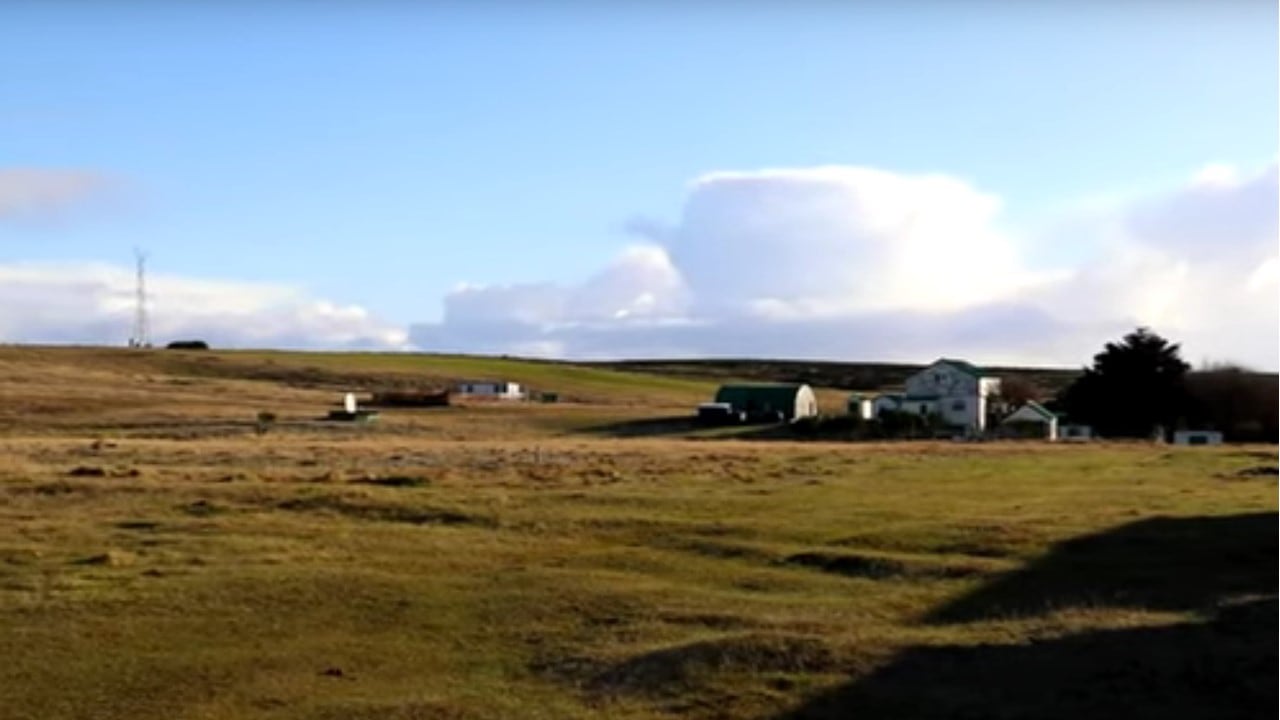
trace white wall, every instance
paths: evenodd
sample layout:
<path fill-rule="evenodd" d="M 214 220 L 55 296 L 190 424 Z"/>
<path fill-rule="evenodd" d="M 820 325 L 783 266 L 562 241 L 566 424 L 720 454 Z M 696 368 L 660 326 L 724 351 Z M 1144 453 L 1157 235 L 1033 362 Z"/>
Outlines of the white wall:
<path fill-rule="evenodd" d="M 847 410 L 850 415 L 853 415 L 863 420 L 869 420 L 873 418 L 875 414 L 873 399 L 865 398 L 856 399 L 850 398 L 847 402 Z"/>
<path fill-rule="evenodd" d="M 897 411 L 900 407 L 898 398 L 882 395 L 875 398 L 872 403 L 873 409 L 873 417 L 878 417 L 882 412 L 889 411 Z"/>
<path fill-rule="evenodd" d="M 1007 423 L 1035 423 L 1044 427 L 1044 437 L 1049 440 L 1058 440 L 1058 423 L 1057 418 L 1046 418 L 1038 412 L 1029 407 L 1024 405 L 1003 420 Z"/>
<path fill-rule="evenodd" d="M 979 431 L 985 430 L 987 410 L 987 395 L 999 393 L 1000 383 L 998 378 L 978 378 L 945 362 L 937 362 L 908 378 L 905 384 L 907 395 L 937 395 L 936 412 L 949 424 L 973 428 Z M 908 410 L 913 412 L 917 409 L 915 401 L 907 401 Z"/>
<path fill-rule="evenodd" d="M 817 407 L 816 397 L 811 388 L 807 385 L 801 385 L 796 394 L 796 403 L 793 418 L 798 419 L 804 417 L 816 416 L 818 414 Z"/>
<path fill-rule="evenodd" d="M 1215 431 L 1188 431 L 1184 430 L 1174 432 L 1174 443 L 1180 445 L 1217 445 L 1222 443 L 1222 433 Z"/>
<path fill-rule="evenodd" d="M 464 382 L 458 384 L 456 389 L 459 394 L 497 397 L 507 399 L 517 399 L 523 397 L 523 393 L 518 383 L 502 382 Z"/>

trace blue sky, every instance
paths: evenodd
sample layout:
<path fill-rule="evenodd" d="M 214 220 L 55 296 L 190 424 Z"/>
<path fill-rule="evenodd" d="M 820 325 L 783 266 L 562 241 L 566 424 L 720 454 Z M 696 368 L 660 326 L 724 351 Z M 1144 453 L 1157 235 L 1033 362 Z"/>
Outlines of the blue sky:
<path fill-rule="evenodd" d="M 1015 229 L 1041 227 L 1087 201 L 1170 191 L 1209 162 L 1257 170 L 1277 155 L 1277 5 L 1268 2 L 882 3 L 556 3 L 263 2 L 161 3 L 121 2 L 5 3 L 0 9 L 0 167 L 84 169 L 109 179 L 109 198 L 44 217 L 0 224 L 0 261 L 127 262 L 134 244 L 150 249 L 156 270 L 196 278 L 285 283 L 338 303 L 357 304 L 393 324 L 440 320 L 443 297 L 458 283 L 578 283 L 634 241 L 622 228 L 635 217 L 678 223 L 691 181 L 709 172 L 832 165 L 874 167 L 897 173 L 944 173 L 1002 198 L 998 226 Z M 1070 243 L 1030 243 L 1025 261 L 1031 266 L 1073 261 Z"/>

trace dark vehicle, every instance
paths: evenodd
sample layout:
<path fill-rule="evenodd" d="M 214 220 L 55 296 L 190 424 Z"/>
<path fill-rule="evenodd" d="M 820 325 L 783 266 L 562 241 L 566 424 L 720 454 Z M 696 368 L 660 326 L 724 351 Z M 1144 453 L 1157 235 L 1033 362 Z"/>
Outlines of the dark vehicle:
<path fill-rule="evenodd" d="M 713 403 L 701 403 L 697 409 L 697 417 L 700 423 L 708 425 L 718 425 L 739 424 L 747 421 L 746 413 L 737 411 L 728 403 Z"/>

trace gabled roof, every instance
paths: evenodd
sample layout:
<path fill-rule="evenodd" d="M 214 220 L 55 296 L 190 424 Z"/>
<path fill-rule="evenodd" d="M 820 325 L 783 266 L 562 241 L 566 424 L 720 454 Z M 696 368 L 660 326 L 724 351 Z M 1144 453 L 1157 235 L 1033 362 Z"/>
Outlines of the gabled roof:
<path fill-rule="evenodd" d="M 933 364 L 943 363 L 947 364 L 960 371 L 979 379 L 990 376 L 985 370 L 966 361 L 957 359 L 945 358 L 940 358 Z"/>
<path fill-rule="evenodd" d="M 1055 419 L 1059 416 L 1035 401 L 1030 400 L 1020 407 L 1019 411 L 1025 408 L 1030 410 L 1041 417 L 1046 421 L 1050 421 Z"/>

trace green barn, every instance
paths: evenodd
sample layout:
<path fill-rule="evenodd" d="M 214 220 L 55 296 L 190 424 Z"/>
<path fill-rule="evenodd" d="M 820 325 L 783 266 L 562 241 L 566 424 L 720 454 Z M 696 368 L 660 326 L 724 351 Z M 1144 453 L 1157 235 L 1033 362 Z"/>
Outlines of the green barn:
<path fill-rule="evenodd" d="M 715 402 L 730 405 L 737 412 L 745 413 L 749 419 L 790 421 L 817 415 L 817 401 L 812 389 L 806 384 L 776 384 L 750 383 L 746 384 L 729 384 L 721 386 L 715 395 Z"/>

